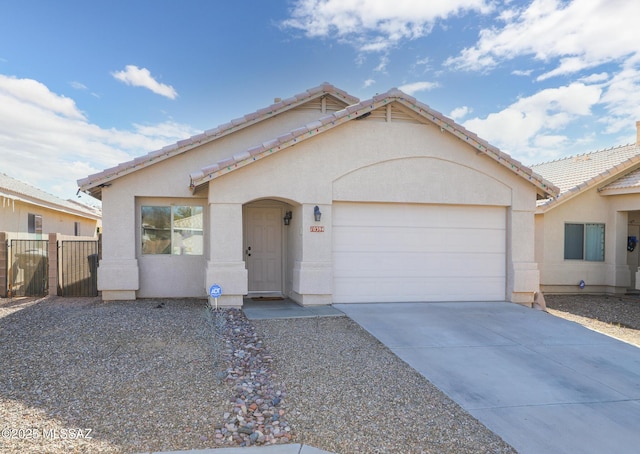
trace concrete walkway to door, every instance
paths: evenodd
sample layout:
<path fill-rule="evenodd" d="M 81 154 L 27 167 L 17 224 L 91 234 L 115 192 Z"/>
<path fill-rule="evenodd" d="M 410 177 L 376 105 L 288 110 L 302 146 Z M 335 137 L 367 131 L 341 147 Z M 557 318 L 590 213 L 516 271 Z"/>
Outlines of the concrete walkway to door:
<path fill-rule="evenodd" d="M 339 304 L 334 306 L 353 319 L 470 413 L 521 453 L 636 453 L 640 448 L 640 349 L 543 312 L 504 302 L 489 303 L 413 303 Z"/>

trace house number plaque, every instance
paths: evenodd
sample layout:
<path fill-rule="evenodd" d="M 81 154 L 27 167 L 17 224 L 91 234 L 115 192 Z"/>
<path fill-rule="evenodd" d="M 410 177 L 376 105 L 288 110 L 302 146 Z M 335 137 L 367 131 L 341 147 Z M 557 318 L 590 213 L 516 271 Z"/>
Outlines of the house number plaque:
<path fill-rule="evenodd" d="M 324 226 L 310 226 L 310 232 L 321 233 L 323 233 L 325 228 Z"/>

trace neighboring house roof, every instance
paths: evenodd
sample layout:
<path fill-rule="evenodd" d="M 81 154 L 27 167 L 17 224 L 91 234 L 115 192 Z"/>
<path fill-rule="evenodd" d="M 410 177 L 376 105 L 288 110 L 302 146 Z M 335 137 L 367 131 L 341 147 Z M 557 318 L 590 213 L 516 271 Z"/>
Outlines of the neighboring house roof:
<path fill-rule="evenodd" d="M 640 192 L 640 169 L 637 169 L 607 185 L 600 189 L 600 192 L 605 194 L 610 193 L 614 193 L 624 191 L 624 193 L 635 192 Z"/>
<path fill-rule="evenodd" d="M 13 178 L 3 173 L 0 173 L 0 196 L 3 200 L 3 205 L 8 202 L 18 201 L 58 211 L 96 220 L 101 218 L 101 211 L 88 206 L 83 205 L 71 200 L 64 200 L 59 198 L 33 186 Z"/>
<path fill-rule="evenodd" d="M 387 92 L 323 117 L 306 125 L 293 130 L 288 133 L 264 142 L 235 155 L 194 172 L 190 176 L 191 180 L 190 187 L 195 191 L 200 186 L 218 177 L 226 174 L 315 136 L 349 121 L 365 118 L 373 111 L 397 101 L 415 114 L 440 127 L 441 131 L 451 134 L 486 155 L 514 173 L 526 179 L 537 187 L 546 196 L 554 196 L 560 191 L 554 185 L 535 173 L 529 168 L 480 138 L 460 125 L 412 97 L 395 88 Z"/>
<path fill-rule="evenodd" d="M 640 145 L 636 144 L 627 145 L 596 151 L 589 153 L 565 158 L 531 166 L 533 170 L 559 187 L 560 193 L 557 197 L 539 201 L 539 209 L 546 211 L 572 198 L 582 192 L 617 176 L 624 177 L 608 184 L 611 185 L 623 185 L 632 183 L 633 177 L 627 174 L 640 164 Z"/>
<path fill-rule="evenodd" d="M 347 105 L 357 103 L 358 99 L 326 82 L 319 86 L 278 102 L 199 134 L 126 162 L 79 180 L 78 185 L 81 190 L 89 193 L 100 200 L 102 187 L 113 180 L 143 168 L 180 154 L 198 146 L 205 144 L 247 127 L 304 104 L 314 99 L 329 95 Z"/>

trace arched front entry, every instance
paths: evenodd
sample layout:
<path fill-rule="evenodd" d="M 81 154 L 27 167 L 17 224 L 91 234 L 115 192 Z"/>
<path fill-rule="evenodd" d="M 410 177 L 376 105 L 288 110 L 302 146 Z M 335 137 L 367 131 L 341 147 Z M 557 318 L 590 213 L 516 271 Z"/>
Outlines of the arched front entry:
<path fill-rule="evenodd" d="M 263 295 L 268 296 L 287 296 L 291 288 L 292 264 L 296 258 L 292 255 L 295 250 L 293 231 L 295 231 L 295 208 L 287 202 L 271 199 L 262 199 L 248 203 L 243 206 L 243 254 L 248 276 L 248 292 L 249 296 Z"/>

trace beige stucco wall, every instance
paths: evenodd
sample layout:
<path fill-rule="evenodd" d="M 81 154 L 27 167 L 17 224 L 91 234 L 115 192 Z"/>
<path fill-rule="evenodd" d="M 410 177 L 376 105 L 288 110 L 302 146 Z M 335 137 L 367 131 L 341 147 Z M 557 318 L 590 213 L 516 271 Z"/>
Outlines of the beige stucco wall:
<path fill-rule="evenodd" d="M 536 214 L 536 258 L 540 267 L 542 290 L 548 293 L 624 293 L 631 284 L 631 274 L 636 272 L 628 266 L 627 238 L 629 231 L 629 212 L 640 209 L 640 194 L 603 196 L 595 187 L 542 213 Z M 605 262 L 596 262 L 580 260 L 564 260 L 564 223 L 605 223 Z M 587 286 L 583 289 L 579 289 L 579 284 L 582 279 Z"/>
<path fill-rule="evenodd" d="M 153 289 L 145 284 L 141 287 L 138 246 L 136 240 L 139 214 L 136 210 L 136 199 L 160 197 L 180 199 L 198 199 L 206 205 L 206 191 L 193 195 L 189 188 L 189 174 L 231 156 L 272 137 L 283 134 L 303 123 L 317 118 L 318 111 L 300 110 L 295 112 L 287 112 L 201 146 L 171 158 L 163 160 L 118 179 L 102 189 L 103 213 L 103 257 L 98 272 L 98 288 L 102 291 L 104 300 L 129 300 L 137 297 L 156 296 L 162 289 Z M 171 287 L 172 294 L 182 290 L 187 281 L 177 284 L 177 276 L 163 281 L 162 286 Z M 241 273 L 244 265 L 235 260 L 235 264 L 226 263 L 225 273 L 230 270 Z M 154 271 L 151 260 L 147 260 L 149 267 L 141 272 L 148 276 L 161 275 L 166 271 Z M 205 286 L 201 285 L 197 291 L 189 291 L 190 296 L 206 296 Z M 167 264 L 157 259 L 158 268 L 166 269 Z M 210 209 L 207 217 L 220 218 Z M 219 231 L 213 220 L 210 225 L 213 231 Z"/>
<path fill-rule="evenodd" d="M 243 254 L 243 205 L 265 198 L 278 201 L 293 212 L 292 224 L 286 228 L 284 292 L 302 304 L 326 304 L 332 302 L 332 201 L 367 201 L 487 205 L 507 207 L 507 225 L 514 227 L 507 237 L 507 286 L 504 299 L 529 304 L 538 288 L 538 270 L 534 260 L 534 232 L 535 188 L 529 182 L 435 126 L 408 122 L 369 119 L 349 122 L 211 181 L 207 189 L 192 195 L 188 187 L 190 173 L 277 136 L 318 116 L 318 112 L 289 112 L 282 120 L 274 119 L 118 179 L 103 189 L 103 258 L 99 270 L 99 287 L 105 299 L 124 299 L 153 295 L 150 289 L 160 277 L 165 279 L 161 286 L 171 281 L 165 270 L 172 262 L 146 260 L 140 257 L 137 237 L 139 210 L 135 201 L 160 195 L 168 198 L 197 199 L 208 204 L 209 251 L 203 259 L 204 275 L 196 294 L 206 297 L 206 289 L 214 282 L 223 286 L 224 294 L 219 304 L 240 305 L 247 290 L 247 275 Z M 323 233 L 309 234 L 315 204 L 321 208 Z M 194 271 L 196 279 L 203 275 Z"/>
<path fill-rule="evenodd" d="M 538 273 L 533 249 L 535 194 L 533 186 L 486 157 L 476 153 L 458 140 L 432 126 L 399 122 L 358 121 L 348 124 L 212 181 L 209 186 L 209 199 L 212 204 L 243 204 L 265 196 L 286 200 L 301 206 L 301 227 L 296 223 L 300 245 L 295 262 L 292 296 L 303 304 L 331 303 L 332 280 L 331 207 L 333 200 L 350 201 L 436 203 L 509 206 L 509 224 L 517 226 L 509 237 L 506 299 L 529 304 L 538 288 Z M 313 208 L 318 204 L 323 214 L 324 234 L 307 234 L 313 222 Z M 227 265 L 235 260 L 229 256 L 213 257 L 209 277 L 215 276 L 216 261 Z"/>

